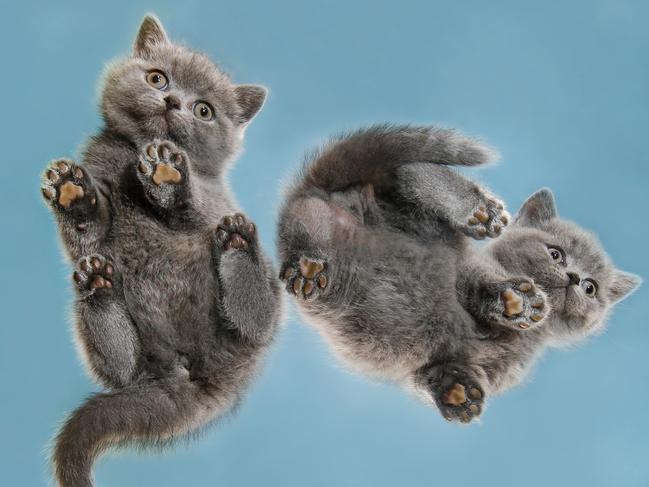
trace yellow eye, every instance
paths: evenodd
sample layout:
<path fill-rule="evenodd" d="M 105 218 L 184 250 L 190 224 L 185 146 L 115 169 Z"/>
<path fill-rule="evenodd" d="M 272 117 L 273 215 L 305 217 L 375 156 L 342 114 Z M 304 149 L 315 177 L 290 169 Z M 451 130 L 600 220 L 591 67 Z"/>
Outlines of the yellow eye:
<path fill-rule="evenodd" d="M 204 121 L 208 121 L 212 120 L 214 116 L 212 107 L 205 102 L 196 102 L 193 108 L 193 113 L 195 116 L 197 118 Z"/>
<path fill-rule="evenodd" d="M 147 83 L 154 88 L 161 90 L 167 87 L 168 81 L 166 77 L 162 72 L 158 71 L 152 71 L 147 74 L 146 79 Z"/>

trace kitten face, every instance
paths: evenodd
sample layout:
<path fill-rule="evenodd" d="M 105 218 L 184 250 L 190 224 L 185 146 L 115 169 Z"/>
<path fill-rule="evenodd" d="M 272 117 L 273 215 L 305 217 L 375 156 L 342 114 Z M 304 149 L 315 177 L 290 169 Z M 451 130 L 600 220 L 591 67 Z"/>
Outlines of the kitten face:
<path fill-rule="evenodd" d="M 172 140 L 191 153 L 193 163 L 198 171 L 208 175 L 218 173 L 218 164 L 233 156 L 239 149 L 245 127 L 260 109 L 267 91 L 262 87 L 250 85 L 234 85 L 206 56 L 170 42 L 158 20 L 152 17 L 145 17 L 137 37 L 132 57 L 111 66 L 106 76 L 102 98 L 102 112 L 107 125 L 140 144 L 146 143 L 156 138 Z"/>
<path fill-rule="evenodd" d="M 548 295 L 552 309 L 552 316 L 546 327 L 550 341 L 556 344 L 566 344 L 595 333 L 603 328 L 606 317 L 612 306 L 633 291 L 641 283 L 638 277 L 616 269 L 595 237 L 575 224 L 558 218 L 552 194 L 549 190 L 541 190 L 530 197 L 522 207 L 511 228 L 490 245 L 498 261 L 508 270 L 514 273 L 531 277 Z"/>

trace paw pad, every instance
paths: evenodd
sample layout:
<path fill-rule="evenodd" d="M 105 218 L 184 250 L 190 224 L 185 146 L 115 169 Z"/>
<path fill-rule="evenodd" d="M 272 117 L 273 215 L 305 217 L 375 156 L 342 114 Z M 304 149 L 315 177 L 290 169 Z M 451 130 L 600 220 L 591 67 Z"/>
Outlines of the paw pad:
<path fill-rule="evenodd" d="M 71 181 L 67 181 L 61 185 L 59 189 L 60 194 L 58 201 L 61 206 L 65 208 L 69 208 L 74 201 L 83 197 L 84 195 L 84 191 L 82 187 L 77 185 Z"/>
<path fill-rule="evenodd" d="M 182 175 L 176 168 L 171 166 L 167 164 L 158 164 L 156 167 L 152 177 L 152 181 L 157 185 L 164 183 L 175 184 L 179 184 L 182 179 Z"/>
<path fill-rule="evenodd" d="M 442 397 L 442 401 L 444 404 L 456 406 L 465 403 L 467 399 L 465 392 L 465 387 L 461 384 L 455 383 L 451 388 L 444 393 Z"/>

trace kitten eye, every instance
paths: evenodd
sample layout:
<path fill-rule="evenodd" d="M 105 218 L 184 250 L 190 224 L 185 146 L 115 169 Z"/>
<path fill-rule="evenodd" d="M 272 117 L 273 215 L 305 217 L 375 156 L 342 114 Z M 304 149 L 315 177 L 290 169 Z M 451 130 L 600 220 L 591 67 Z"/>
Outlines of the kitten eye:
<path fill-rule="evenodd" d="M 556 247 L 552 247 L 548 246 L 548 251 L 550 255 L 554 262 L 564 265 L 566 264 L 565 253 L 562 248 Z"/>
<path fill-rule="evenodd" d="M 146 76 L 146 80 L 149 85 L 159 90 L 162 90 L 167 87 L 168 81 L 166 77 L 162 72 L 158 71 L 150 71 Z"/>
<path fill-rule="evenodd" d="M 213 110 L 211 106 L 205 102 L 196 102 L 193 108 L 193 114 L 199 119 L 204 121 L 208 121 L 212 120 L 214 116 L 213 114 Z"/>
<path fill-rule="evenodd" d="M 589 279 L 585 279 L 581 281 L 580 285 L 581 287 L 588 296 L 593 297 L 596 295 L 597 291 L 597 286 L 595 282 L 593 280 Z"/>

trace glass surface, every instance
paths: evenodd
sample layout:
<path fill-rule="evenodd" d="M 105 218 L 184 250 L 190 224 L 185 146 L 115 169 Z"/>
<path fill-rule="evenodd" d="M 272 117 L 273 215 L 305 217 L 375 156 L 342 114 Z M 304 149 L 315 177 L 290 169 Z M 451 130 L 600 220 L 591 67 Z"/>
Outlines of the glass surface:
<path fill-rule="evenodd" d="M 266 250 L 274 255 L 275 218 L 283 182 L 301 162 L 302 154 L 332 133 L 378 121 L 425 123 L 439 122 L 485 138 L 504 154 L 500 165 L 471 173 L 503 197 L 513 211 L 535 189 L 547 185 L 554 190 L 561 214 L 595 231 L 619 267 L 649 277 L 647 253 L 649 193 L 649 62 L 649 2 L 594 0 L 562 2 L 431 2 L 173 1 L 155 2 L 116 0 L 109 2 L 3 2 L 0 38 L 2 100 L 0 118 L 2 185 L 0 256 L 2 315 L 0 330 L 0 484 L 30 487 L 49 482 L 48 444 L 60 421 L 95 388 L 78 362 L 69 329 L 70 271 L 61 258 L 54 223 L 39 194 L 39 176 L 49 158 L 77 155 L 77 149 L 98 126 L 97 87 L 105 62 L 128 53 L 142 15 L 153 9 L 171 36 L 209 54 L 240 82 L 263 83 L 271 89 L 268 103 L 247 132 L 247 148 L 230 175 L 241 206 L 258 225 Z M 415 401 L 397 388 L 356 377 L 337 364 L 318 335 L 297 318 L 293 306 L 264 369 L 239 411 L 209 430 L 200 440 L 161 455 L 141 455 L 131 451 L 106 456 L 95 469 L 98 486 L 193 485 L 251 486 L 396 486 L 464 485 L 545 487 L 549 485 L 636 486 L 649 485 L 649 366 L 648 285 L 616 308 L 607 333 L 574 350 L 547 353 L 526 385 L 492 400 L 480 423 L 466 427 L 446 423 L 435 410 Z"/>

